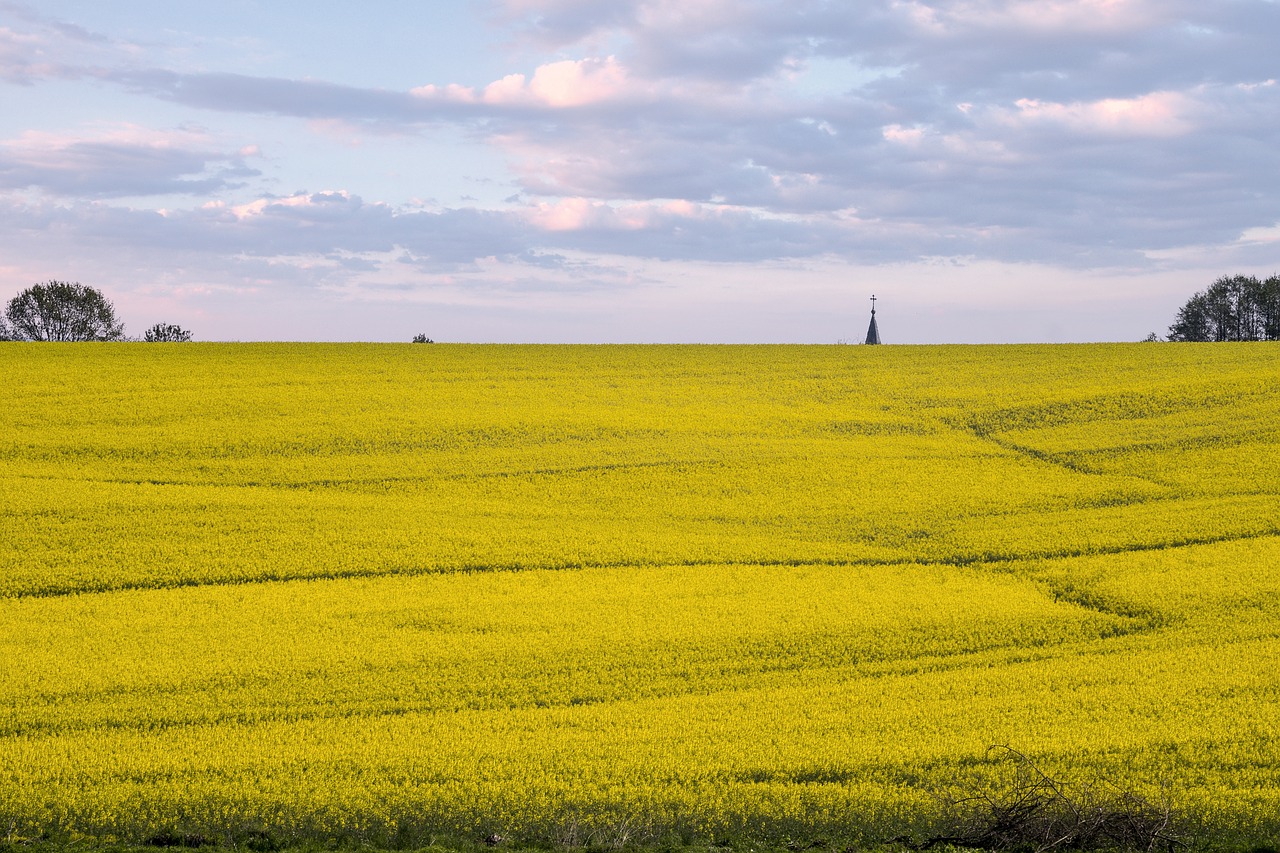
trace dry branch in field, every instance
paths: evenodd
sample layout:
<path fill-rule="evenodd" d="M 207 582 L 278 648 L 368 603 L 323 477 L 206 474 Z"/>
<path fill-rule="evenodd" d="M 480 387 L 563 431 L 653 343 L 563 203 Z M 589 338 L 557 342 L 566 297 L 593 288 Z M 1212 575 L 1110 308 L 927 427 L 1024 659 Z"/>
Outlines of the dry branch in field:
<path fill-rule="evenodd" d="M 1152 850 L 1159 848 L 1171 850 L 1182 843 L 1174 825 L 1176 818 L 1168 805 L 1157 805 L 1134 793 L 1087 784 L 1072 793 L 1064 782 L 1050 777 L 1023 754 L 1007 746 L 997 746 L 990 749 L 1002 751 L 1019 766 L 1014 782 L 1007 790 L 948 799 L 945 803 L 951 815 L 948 830 L 918 843 L 900 837 L 912 849 L 923 850 L 945 845 L 987 850 L 1032 850 L 1036 851 L 1113 849 Z"/>

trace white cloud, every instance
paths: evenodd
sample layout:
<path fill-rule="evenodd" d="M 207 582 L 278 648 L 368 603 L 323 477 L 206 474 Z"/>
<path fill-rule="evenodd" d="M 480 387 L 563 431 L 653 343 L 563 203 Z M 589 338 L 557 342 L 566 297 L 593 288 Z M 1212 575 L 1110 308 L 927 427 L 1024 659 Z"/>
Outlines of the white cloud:
<path fill-rule="evenodd" d="M 1185 93 L 1164 91 L 1128 98 L 1107 98 L 1089 102 L 1060 103 L 1030 98 L 1019 99 L 1016 103 L 1016 112 L 1004 111 L 1004 118 L 1013 124 L 1044 123 L 1061 126 L 1076 132 L 1113 134 L 1131 136 L 1168 136 L 1188 133 L 1196 127 L 1192 115 L 1196 107 L 1195 101 Z"/>
<path fill-rule="evenodd" d="M 1248 244 L 1273 244 L 1280 243 L 1280 223 L 1269 226 L 1262 226 L 1245 229 L 1238 238 L 1238 242 Z"/>
<path fill-rule="evenodd" d="M 905 127 L 900 124 L 891 124 L 882 128 L 882 135 L 888 141 L 903 145 L 914 147 L 919 145 L 925 134 L 925 129 L 921 127 Z"/>

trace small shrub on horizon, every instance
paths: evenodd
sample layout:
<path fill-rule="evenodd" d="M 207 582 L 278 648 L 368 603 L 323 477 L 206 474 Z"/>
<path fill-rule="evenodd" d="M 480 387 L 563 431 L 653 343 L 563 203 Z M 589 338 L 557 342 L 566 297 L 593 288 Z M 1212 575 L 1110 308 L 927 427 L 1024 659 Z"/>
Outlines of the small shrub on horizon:
<path fill-rule="evenodd" d="M 157 323 L 144 333 L 144 342 L 190 342 L 192 338 L 192 333 L 175 324 Z"/>

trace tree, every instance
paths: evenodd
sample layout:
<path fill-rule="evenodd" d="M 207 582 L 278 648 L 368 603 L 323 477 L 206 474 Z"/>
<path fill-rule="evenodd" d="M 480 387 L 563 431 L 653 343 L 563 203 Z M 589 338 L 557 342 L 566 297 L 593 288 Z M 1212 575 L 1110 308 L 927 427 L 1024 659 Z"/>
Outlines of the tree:
<path fill-rule="evenodd" d="M 144 341 L 149 342 L 191 342 L 192 333 L 174 324 L 158 323 L 144 332 Z"/>
<path fill-rule="evenodd" d="M 1213 340 L 1210 325 L 1207 294 L 1202 291 L 1192 296 L 1178 311 L 1175 321 L 1169 328 L 1168 339 L 1172 341 L 1193 341 L 1200 342 Z"/>
<path fill-rule="evenodd" d="M 1280 340 L 1280 276 L 1274 275 L 1264 281 L 1252 276 L 1235 275 L 1220 278 L 1204 291 L 1194 294 L 1179 310 L 1174 323 L 1169 328 L 1168 341 L 1245 341 Z"/>
<path fill-rule="evenodd" d="M 419 333 L 414 336 L 411 343 L 424 343 L 428 344 L 435 342 L 423 333 Z"/>
<path fill-rule="evenodd" d="M 35 285 L 22 292 L 8 303 L 5 313 L 10 327 L 9 334 L 14 340 L 37 341 L 113 341 L 123 339 L 123 324 L 116 320 L 113 305 L 98 290 L 76 283 L 50 281 Z"/>
<path fill-rule="evenodd" d="M 1280 275 L 1274 274 L 1260 284 L 1256 298 L 1259 309 L 1259 320 L 1265 340 L 1280 340 Z"/>

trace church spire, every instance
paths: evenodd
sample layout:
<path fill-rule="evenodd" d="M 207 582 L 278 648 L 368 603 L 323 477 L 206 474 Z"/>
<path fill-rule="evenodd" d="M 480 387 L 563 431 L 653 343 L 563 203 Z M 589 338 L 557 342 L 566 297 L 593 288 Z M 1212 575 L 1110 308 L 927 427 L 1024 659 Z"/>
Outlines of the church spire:
<path fill-rule="evenodd" d="M 877 297 L 873 295 L 870 297 L 872 305 L 871 314 L 871 318 L 865 342 L 867 344 L 881 344 L 878 327 L 875 315 L 875 302 Z"/>

